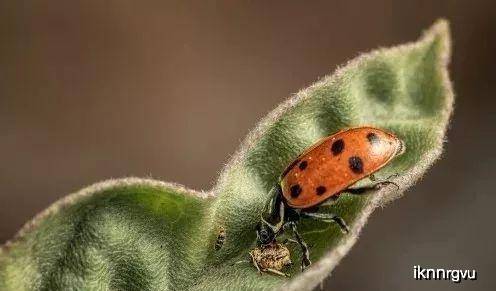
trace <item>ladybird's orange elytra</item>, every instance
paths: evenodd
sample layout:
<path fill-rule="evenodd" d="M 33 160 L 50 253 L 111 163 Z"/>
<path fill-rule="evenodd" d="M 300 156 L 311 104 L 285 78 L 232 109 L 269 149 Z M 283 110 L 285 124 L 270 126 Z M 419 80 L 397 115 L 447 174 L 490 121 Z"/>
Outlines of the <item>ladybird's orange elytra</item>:
<path fill-rule="evenodd" d="M 359 180 L 372 174 L 383 167 L 404 150 L 403 142 L 393 134 L 374 127 L 358 127 L 341 131 L 337 133 L 322 139 L 308 149 L 286 168 L 281 177 L 281 186 L 283 195 L 289 206 L 302 209 L 317 205 L 334 196 Z"/>

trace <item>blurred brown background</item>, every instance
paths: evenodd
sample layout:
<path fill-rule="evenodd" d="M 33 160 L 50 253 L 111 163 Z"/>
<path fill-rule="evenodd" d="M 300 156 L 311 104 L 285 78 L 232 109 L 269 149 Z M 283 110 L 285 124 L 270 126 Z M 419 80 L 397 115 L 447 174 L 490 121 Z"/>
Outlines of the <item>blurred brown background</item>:
<path fill-rule="evenodd" d="M 243 138 L 259 119 L 291 94 L 310 84 L 361 52 L 413 40 L 439 16 L 451 20 L 454 45 L 451 73 L 457 97 L 455 113 L 444 156 L 420 183 L 399 200 L 373 216 L 353 250 L 343 261 L 326 284 L 327 290 L 452 290 L 496 290 L 496 237 L 494 230 L 496 200 L 495 185 L 495 90 L 494 55 L 496 47 L 496 5 L 488 1 L 364 1 L 358 4 L 347 1 L 324 1 L 320 2 L 288 1 L 268 4 L 263 1 L 218 1 L 194 5 L 181 1 L 55 1 L 0 1 L 0 243 L 10 238 L 25 221 L 57 199 L 86 185 L 111 177 L 146 176 L 180 183 L 196 189 L 210 189 L 224 164 Z M 413 265 L 429 267 L 477 269 L 480 279 L 457 284 L 447 281 L 413 281 Z"/>

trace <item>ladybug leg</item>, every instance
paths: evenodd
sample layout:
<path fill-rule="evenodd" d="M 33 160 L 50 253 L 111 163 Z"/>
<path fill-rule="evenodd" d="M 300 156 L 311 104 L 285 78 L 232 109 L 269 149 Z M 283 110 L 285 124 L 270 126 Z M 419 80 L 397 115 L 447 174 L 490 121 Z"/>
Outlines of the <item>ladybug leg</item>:
<path fill-rule="evenodd" d="M 298 242 L 296 240 L 287 238 L 282 242 L 282 244 L 286 244 L 285 245 L 290 243 L 294 243 L 298 244 Z"/>
<path fill-rule="evenodd" d="M 386 186 L 390 185 L 394 185 L 397 189 L 398 190 L 400 189 L 399 185 L 391 181 L 385 180 L 386 181 L 381 181 L 369 186 L 366 186 L 358 188 L 348 188 L 342 191 L 343 192 L 354 194 L 367 194 L 367 192 L 378 190 Z"/>
<path fill-rule="evenodd" d="M 309 212 L 305 212 L 301 214 L 303 217 L 307 217 L 316 220 L 318 220 L 326 222 L 334 222 L 338 224 L 340 228 L 343 233 L 349 233 L 349 228 L 344 220 L 339 216 L 335 214 L 331 213 L 327 213 Z"/>
<path fill-rule="evenodd" d="M 381 181 L 382 180 L 378 180 L 378 178 L 374 175 L 376 174 L 371 174 L 367 177 L 373 182 L 377 182 L 381 183 L 389 181 L 392 185 L 393 184 L 399 188 L 399 186 L 392 182 L 390 180 L 399 176 L 399 174 L 397 173 L 393 174 L 392 174 L 386 178 Z"/>
<path fill-rule="evenodd" d="M 300 246 L 302 250 L 303 255 L 301 269 L 304 270 L 309 266 L 311 265 L 311 262 L 309 256 L 309 250 L 308 246 L 303 240 L 301 236 L 297 230 L 296 223 L 294 222 L 290 222 L 289 225 L 291 228 L 295 237 L 296 241 Z"/>
<path fill-rule="evenodd" d="M 394 178 L 398 177 L 400 175 L 397 173 L 393 174 L 391 174 L 391 175 L 384 179 L 384 181 L 387 181 Z M 374 182 L 378 181 L 377 176 L 376 178 L 375 174 L 371 174 L 367 177 L 373 182 Z"/>

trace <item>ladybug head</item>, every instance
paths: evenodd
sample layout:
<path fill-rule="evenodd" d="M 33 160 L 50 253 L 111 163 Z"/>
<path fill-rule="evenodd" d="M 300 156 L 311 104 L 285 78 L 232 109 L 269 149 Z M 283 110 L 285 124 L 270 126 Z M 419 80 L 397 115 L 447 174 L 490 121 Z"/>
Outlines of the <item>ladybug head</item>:
<path fill-rule="evenodd" d="M 275 238 L 275 234 L 272 228 L 263 220 L 257 226 L 257 239 L 260 244 L 264 245 L 269 244 L 273 242 Z"/>

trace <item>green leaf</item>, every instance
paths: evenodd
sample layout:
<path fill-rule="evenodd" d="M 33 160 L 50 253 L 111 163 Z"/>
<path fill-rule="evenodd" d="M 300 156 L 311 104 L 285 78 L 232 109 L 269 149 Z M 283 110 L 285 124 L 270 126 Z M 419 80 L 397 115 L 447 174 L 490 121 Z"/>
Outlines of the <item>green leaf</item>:
<path fill-rule="evenodd" d="M 431 27 L 419 41 L 362 55 L 310 87 L 300 92 L 270 113 L 250 134 L 223 171 L 214 189 L 207 193 L 200 193 L 175 185 L 157 181 L 133 178 L 107 181 L 88 187 L 57 202 L 26 225 L 17 236 L 0 250 L 0 290 L 16 290 L 116 289 L 121 290 L 224 290 L 241 289 L 268 290 L 284 286 L 286 290 L 310 290 L 325 278 L 351 248 L 371 212 L 376 208 L 400 196 L 405 189 L 415 183 L 440 154 L 453 103 L 453 96 L 447 70 L 450 49 L 448 23 L 441 20 Z M 332 210 L 347 221 L 351 229 L 350 234 L 342 234 L 336 225 L 302 220 L 299 227 L 304 238 L 311 246 L 311 258 L 314 264 L 302 274 L 299 270 L 300 250 L 295 247 L 289 247 L 295 265 L 286 270 L 292 277 L 287 278 L 266 274 L 260 276 L 248 260 L 248 253 L 256 244 L 255 227 L 265 204 L 270 198 L 269 190 L 275 185 L 281 172 L 301 152 L 320 138 L 345 128 L 370 124 L 394 132 L 406 143 L 406 152 L 375 175 L 381 177 L 398 174 L 394 180 L 401 188 L 387 187 L 368 195 L 358 196 L 343 194 Z M 225 243 L 219 251 L 214 249 L 220 228 L 226 231 Z"/>

